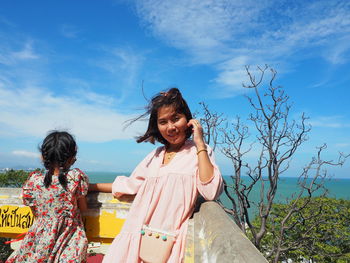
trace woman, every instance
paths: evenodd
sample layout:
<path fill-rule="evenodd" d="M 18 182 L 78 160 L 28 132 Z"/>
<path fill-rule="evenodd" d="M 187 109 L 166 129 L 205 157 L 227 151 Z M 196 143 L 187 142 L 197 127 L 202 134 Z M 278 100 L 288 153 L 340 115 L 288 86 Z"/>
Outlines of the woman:
<path fill-rule="evenodd" d="M 167 262 L 182 262 L 184 258 L 186 233 L 187 233 L 188 220 L 192 214 L 199 193 L 207 200 L 215 200 L 222 191 L 222 178 L 219 170 L 215 163 L 213 152 L 203 139 L 203 131 L 199 122 L 193 118 L 190 109 L 178 89 L 173 88 L 166 92 L 161 92 L 153 98 L 147 108 L 147 112 L 142 117 L 149 115 L 149 121 L 147 131 L 137 139 L 137 142 L 159 142 L 164 145 L 152 151 L 136 168 L 130 177 L 120 176 L 116 178 L 113 184 L 95 184 L 90 186 L 91 190 L 108 192 L 112 191 L 113 195 L 118 198 L 124 195 L 136 195 L 121 232 L 114 240 L 104 258 L 104 263 L 117 262 L 141 262 L 140 255 L 140 238 L 145 234 L 143 230 L 145 225 L 151 229 L 155 229 L 162 233 L 167 233 L 176 237 Z M 160 253 L 159 248 L 155 246 L 150 253 Z M 193 140 L 189 139 L 193 133 Z"/>

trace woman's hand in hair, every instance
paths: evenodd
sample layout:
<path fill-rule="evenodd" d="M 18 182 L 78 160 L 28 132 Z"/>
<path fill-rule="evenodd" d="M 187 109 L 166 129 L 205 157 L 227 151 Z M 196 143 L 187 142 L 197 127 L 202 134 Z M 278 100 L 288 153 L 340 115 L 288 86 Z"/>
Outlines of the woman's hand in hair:
<path fill-rule="evenodd" d="M 203 138 L 203 129 L 199 121 L 195 119 L 191 119 L 188 123 L 189 128 L 192 125 L 193 139 L 197 149 L 198 167 L 200 181 L 203 183 L 210 181 L 214 174 L 214 168 L 209 158 L 206 145 Z"/>
<path fill-rule="evenodd" d="M 193 139 L 194 142 L 197 148 L 198 149 L 202 149 L 206 148 L 206 146 L 203 137 L 203 129 L 199 121 L 195 119 L 191 119 L 188 123 L 188 127 L 192 127 Z"/>

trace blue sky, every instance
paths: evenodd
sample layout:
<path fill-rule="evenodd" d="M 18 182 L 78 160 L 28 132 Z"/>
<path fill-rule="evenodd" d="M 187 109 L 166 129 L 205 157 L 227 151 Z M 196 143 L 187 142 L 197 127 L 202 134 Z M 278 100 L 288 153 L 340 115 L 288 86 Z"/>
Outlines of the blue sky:
<path fill-rule="evenodd" d="M 128 172 L 155 146 L 146 144 L 137 144 L 133 138 L 144 131 L 146 123 L 137 123 L 125 130 L 123 122 L 142 113 L 142 108 L 146 103 L 141 88 L 143 84 L 145 95 L 149 98 L 159 91 L 175 86 L 180 89 L 193 111 L 199 110 L 199 101 L 204 101 L 217 112 L 223 112 L 230 120 L 238 114 L 245 119 L 250 108 L 244 96 L 250 93 L 241 86 L 247 79 L 244 69 L 245 65 L 255 66 L 269 64 L 279 72 L 275 83 L 284 87 L 293 105 L 291 118 L 298 119 L 302 112 L 309 116 L 312 127 L 308 142 L 296 153 L 291 170 L 286 175 L 295 176 L 315 152 L 315 147 L 325 142 L 329 145 L 325 156 L 327 160 L 336 159 L 338 151 L 350 153 L 350 71 L 350 1 L 249 1 L 213 1 L 167 0 L 120 1 L 116 0 L 94 1 L 34 1 L 2 0 L 0 7 L 0 167 L 33 167 L 40 166 L 37 147 L 50 129 L 66 129 L 76 136 L 79 146 L 77 167 L 90 171 L 105 171 Z M 224 174 L 230 174 L 232 169 L 229 161 L 217 152 L 217 160 Z M 350 159 L 343 168 L 330 170 L 339 178 L 350 177 Z M 255 159 L 253 152 L 249 158 Z"/>

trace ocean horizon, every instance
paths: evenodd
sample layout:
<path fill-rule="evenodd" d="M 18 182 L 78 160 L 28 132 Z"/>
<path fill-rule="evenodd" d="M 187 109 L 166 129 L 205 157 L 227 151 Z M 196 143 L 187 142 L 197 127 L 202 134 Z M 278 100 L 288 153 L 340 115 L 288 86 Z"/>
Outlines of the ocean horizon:
<path fill-rule="evenodd" d="M 340 178 L 332 177 L 332 178 L 325 180 L 325 186 L 328 191 L 328 197 L 339 199 L 343 199 L 350 200 L 350 178 Z M 276 197 L 276 202 L 285 202 L 286 198 L 291 199 L 292 194 L 298 190 L 298 177 L 280 177 Z M 89 171 L 85 171 L 89 178 L 89 183 L 112 183 L 117 176 L 130 176 L 131 172 L 123 172 Z M 253 200 L 257 200 L 260 194 L 256 187 L 255 191 L 252 191 L 250 196 Z M 232 183 L 232 180 L 229 175 L 223 175 L 223 176 L 227 183 Z M 248 180 L 250 177 L 244 176 L 241 178 Z M 5 171 L 0 171 L 0 173 L 3 172 Z M 34 170 L 31 169 L 27 171 Z"/>
<path fill-rule="evenodd" d="M 325 180 L 325 185 L 329 192 L 328 195 L 333 198 L 350 200 L 350 178 L 332 178 Z M 287 198 L 285 197 L 290 197 L 298 188 L 297 182 L 299 177 L 280 177 L 280 181 L 278 186 L 276 199 L 281 200 Z M 131 172 L 100 172 L 96 171 L 92 172 L 87 171 L 86 173 L 89 177 L 90 183 L 112 183 L 117 176 L 130 176 Z M 231 183 L 231 178 L 227 175 L 223 175 L 227 183 Z M 251 196 L 254 197 L 254 191 Z M 242 178 L 248 179 L 248 177 L 244 177 Z"/>
<path fill-rule="evenodd" d="M 333 178 L 325 180 L 325 186 L 328 191 L 328 197 L 332 198 L 350 200 L 350 178 Z M 293 194 L 297 194 L 299 189 L 297 184 L 298 178 L 296 177 L 281 177 L 279 182 L 275 199 L 275 203 L 285 203 L 293 199 Z M 130 176 L 130 172 L 121 173 L 123 172 L 115 173 L 117 172 L 91 172 L 87 171 L 86 173 L 88 176 L 91 183 L 112 183 L 117 176 Z M 251 204 L 250 215 L 252 216 L 256 215 L 257 211 L 256 207 L 254 205 L 259 199 L 260 193 L 258 185 L 252 191 L 249 197 Z M 229 208 L 233 207 L 228 197 L 224 193 L 220 196 L 220 200 L 224 205 L 225 207 Z M 227 183 L 232 183 L 230 176 L 224 176 L 223 177 Z M 316 196 L 320 194 L 320 191 L 313 195 Z M 243 177 L 243 181 L 244 179 L 248 180 L 249 177 Z"/>

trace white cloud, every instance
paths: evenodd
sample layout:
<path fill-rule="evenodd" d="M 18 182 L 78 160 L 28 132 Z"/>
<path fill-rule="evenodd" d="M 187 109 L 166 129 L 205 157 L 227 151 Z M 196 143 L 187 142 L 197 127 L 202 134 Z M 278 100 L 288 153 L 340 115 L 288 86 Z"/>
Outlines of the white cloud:
<path fill-rule="evenodd" d="M 139 85 L 139 75 L 145 59 L 144 55 L 137 50 L 130 47 L 103 47 L 102 50 L 105 53 L 101 57 L 90 62 L 94 66 L 101 68 L 110 74 L 120 94 L 117 102 L 123 102 Z"/>
<path fill-rule="evenodd" d="M 216 96 L 221 97 L 230 97 L 234 94 L 237 95 L 243 92 L 242 85 L 243 83 L 247 83 L 248 79 L 247 73 L 245 69 L 244 69 L 242 65 L 246 65 L 250 64 L 248 61 L 250 57 L 244 56 L 241 56 L 228 60 L 222 63 L 218 66 L 219 71 L 218 75 L 214 82 L 222 87 L 215 92 Z"/>
<path fill-rule="evenodd" d="M 5 17 L 1 15 L 0 16 L 0 24 L 2 24 L 6 26 L 13 27 L 15 27 L 15 24 L 9 20 Z"/>
<path fill-rule="evenodd" d="M 79 31 L 74 25 L 66 24 L 65 24 L 61 26 L 60 31 L 63 36 L 67 38 L 77 38 Z"/>
<path fill-rule="evenodd" d="M 114 140 L 130 139 L 140 134 L 140 130 L 144 131 L 146 123 L 136 123 L 124 131 L 124 122 L 136 116 L 129 113 L 122 103 L 127 95 L 131 91 L 130 87 L 135 79 L 142 62 L 131 50 L 114 49 L 107 54 L 115 60 L 113 66 L 115 71 L 111 72 L 113 79 L 118 78 L 125 84 L 122 88 L 117 87 L 104 93 L 95 90 L 104 90 L 99 87 L 100 83 L 96 84 L 88 80 L 83 80 L 62 75 L 57 79 L 50 73 L 50 55 L 35 53 L 34 50 L 39 50 L 38 46 L 33 45 L 41 41 L 28 41 L 23 44 L 18 45 L 18 40 L 9 38 L 7 43 L 0 43 L 0 62 L 6 65 L 0 69 L 0 135 L 5 138 L 23 136 L 35 136 L 42 139 L 50 130 L 57 129 L 67 130 L 75 135 L 78 140 L 92 142 L 104 142 Z M 51 89 L 52 82 L 60 83 Z M 62 81 L 64 90 L 59 88 Z M 119 97 L 114 93 L 123 93 Z M 106 50 L 103 50 L 105 58 Z M 18 52 L 17 46 L 21 47 Z"/>
<path fill-rule="evenodd" d="M 213 65 L 218 71 L 218 76 L 213 80 L 220 88 L 225 85 L 232 95 L 242 92 L 239 84 L 244 81 L 243 67 L 247 64 L 253 65 L 276 64 L 286 68 L 291 66 L 279 64 L 290 63 L 309 56 L 322 57 L 332 63 L 337 64 L 349 60 L 349 56 L 344 56 L 350 49 L 349 45 L 350 21 L 350 1 L 318 1 L 314 2 L 296 1 L 285 3 L 287 1 L 245 1 L 237 0 L 231 1 L 221 0 L 213 1 L 207 0 L 199 1 L 181 0 L 177 1 L 165 0 L 137 0 L 136 4 L 138 13 L 145 27 L 157 37 L 163 40 L 170 45 L 189 53 L 194 63 Z M 317 51 L 313 53 L 308 51 L 310 47 Z M 297 52 L 298 56 L 294 56 Z"/>
<path fill-rule="evenodd" d="M 134 84 L 137 75 L 144 60 L 143 55 L 129 47 L 123 48 L 104 48 L 104 50 L 108 56 L 93 62 L 91 62 L 95 64 L 99 67 L 102 68 L 112 74 L 119 76 L 123 76 L 123 79 L 125 79 L 126 84 L 130 85 Z"/>
<path fill-rule="evenodd" d="M 32 42 L 31 41 L 27 41 L 29 42 L 26 42 L 23 49 L 19 51 L 15 52 L 12 53 L 13 58 L 14 58 L 17 60 L 23 60 L 38 59 L 39 57 L 34 51 L 32 46 Z"/>
<path fill-rule="evenodd" d="M 71 96 L 76 96 L 77 100 L 85 101 L 86 102 L 87 101 L 94 104 L 98 104 L 106 106 L 110 106 L 118 104 L 115 98 L 107 95 L 97 93 L 91 90 L 93 89 L 92 85 L 88 81 L 76 78 L 67 78 L 62 76 L 61 79 L 65 83 L 66 83 L 68 87 L 73 87 L 70 91 Z"/>
<path fill-rule="evenodd" d="M 177 1 L 170 1 L 146 0 L 144 1 L 137 1 L 137 11 L 145 26 L 156 35 L 171 45 L 189 52 L 201 63 L 207 62 L 212 63 L 226 57 L 225 53 L 232 49 L 226 44 L 233 42 L 241 42 L 236 36 L 243 34 L 251 28 L 256 22 L 257 15 L 262 7 L 263 8 L 267 1 L 260 1 L 260 5 L 256 5 L 255 1 L 245 1 L 241 0 L 235 1 L 212 1 L 208 0 L 196 1 L 181 0 Z"/>
<path fill-rule="evenodd" d="M 309 124 L 313 125 L 312 126 L 312 127 L 331 128 L 348 128 L 350 127 L 350 123 L 348 123 L 344 120 L 344 116 L 319 116 L 321 117 L 317 117 L 310 119 Z"/>
<path fill-rule="evenodd" d="M 40 154 L 36 153 L 23 150 L 15 150 L 11 152 L 13 153 L 12 154 L 16 156 L 22 157 L 33 158 L 39 158 L 40 156 Z"/>
<path fill-rule="evenodd" d="M 350 143 L 337 143 L 336 142 L 335 147 L 340 148 L 346 148 L 350 147 Z"/>
<path fill-rule="evenodd" d="M 0 168 L 6 168 L 4 167 L 19 169 L 24 169 L 36 167 L 42 167 L 40 158 L 39 153 L 36 153 L 36 156 L 34 156 L 34 153 L 22 150 L 18 150 L 18 152 L 13 153 L 4 153 L 0 152 Z"/>
<path fill-rule="evenodd" d="M 341 64 L 345 63 L 349 60 L 350 56 L 350 46 L 349 44 L 350 40 L 350 36 L 346 37 L 345 37 L 340 41 L 329 48 L 329 50 L 324 51 L 323 55 L 327 60 L 333 64 Z"/>
<path fill-rule="evenodd" d="M 85 100 L 95 103 L 95 104 L 112 106 L 112 105 L 116 103 L 116 100 L 112 97 L 106 95 L 100 94 L 98 94 L 94 92 L 86 90 L 75 90 L 75 93 L 81 95 L 79 96 Z"/>
<path fill-rule="evenodd" d="M 0 64 L 3 64 L 7 66 L 12 66 L 17 65 L 24 62 L 25 61 L 29 61 L 36 60 L 40 58 L 39 54 L 34 51 L 33 45 L 33 41 L 31 40 L 27 40 L 23 43 L 19 43 L 11 42 L 11 44 L 8 44 L 0 43 Z M 11 45 L 17 46 L 21 46 L 20 50 L 15 50 L 17 49 L 13 47 Z"/>
<path fill-rule="evenodd" d="M 110 106 L 83 100 L 68 96 L 58 96 L 44 89 L 32 88 L 26 88 L 19 90 L 11 90 L 0 88 L 0 110 L 2 114 L 0 116 L 0 125 L 5 127 L 6 134 L 2 133 L 2 135 L 21 136 L 29 136 L 44 137 L 49 130 L 58 129 L 67 130 L 75 135 L 79 140 L 93 142 L 103 142 L 120 139 L 130 139 L 137 135 L 139 130 L 145 130 L 144 123 L 136 123 L 126 130 L 123 130 L 125 121 L 134 117 L 132 114 L 120 114 Z"/>

